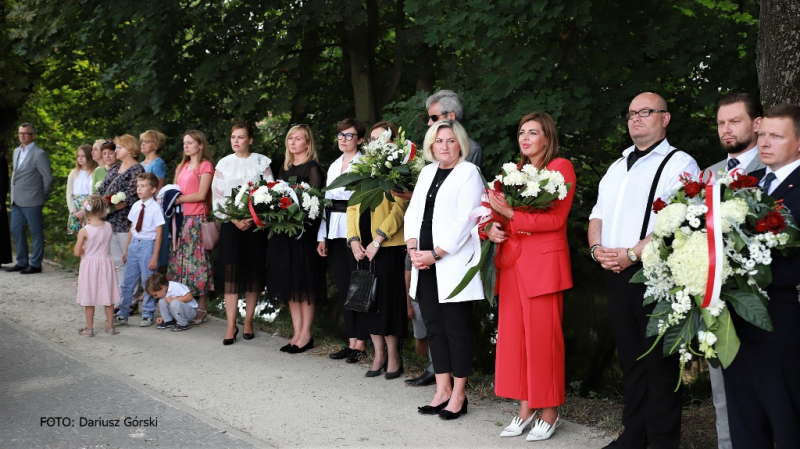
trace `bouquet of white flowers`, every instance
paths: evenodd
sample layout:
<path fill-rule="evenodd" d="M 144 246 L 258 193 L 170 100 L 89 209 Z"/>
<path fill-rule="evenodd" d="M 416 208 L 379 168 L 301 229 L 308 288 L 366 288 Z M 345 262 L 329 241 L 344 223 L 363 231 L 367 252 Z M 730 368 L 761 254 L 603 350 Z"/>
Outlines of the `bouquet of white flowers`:
<path fill-rule="evenodd" d="M 680 178 L 684 185 L 664 201 L 659 199 L 654 202 L 653 209 L 657 216 L 652 239 L 644 248 L 642 254 L 643 267 L 630 281 L 646 284 L 645 305 L 657 302 L 647 327 L 647 336 L 663 340 L 664 356 L 680 353 L 681 371 L 693 355 L 704 356 L 712 363 L 728 367 L 738 352 L 739 341 L 728 309 L 731 305 L 742 319 L 770 332 L 773 327 L 766 308 L 768 297 L 765 289 L 771 282 L 772 252 L 798 246 L 798 227 L 782 203 L 764 195 L 754 177 L 725 175 L 714 184 L 684 175 Z M 694 347 L 692 343 L 696 336 L 698 345 Z"/>
<path fill-rule="evenodd" d="M 116 205 L 127 199 L 127 197 L 125 193 L 121 191 L 114 194 L 106 196 L 105 198 L 108 203 L 112 205 Z"/>
<path fill-rule="evenodd" d="M 331 204 L 329 200 L 325 199 L 323 194 L 317 189 L 304 182 L 297 183 L 295 178 L 290 178 L 288 182 L 281 180 L 273 182 L 261 182 L 252 187 L 249 192 L 246 204 L 252 218 L 258 229 L 268 229 L 270 238 L 276 233 L 294 236 L 305 231 L 308 225 L 319 217 L 323 207 Z"/>
<path fill-rule="evenodd" d="M 384 197 L 390 201 L 394 201 L 391 191 L 412 190 L 421 170 L 425 166 L 426 162 L 423 157 L 419 157 L 415 143 L 405 139 L 405 132 L 400 128 L 397 141 L 403 142 L 402 148 L 391 141 L 391 130 L 386 130 L 375 140 L 364 144 L 362 148 L 362 157 L 357 161 L 353 163 L 351 171 L 336 178 L 325 190 L 331 190 L 339 187 L 343 187 L 354 192 L 349 201 L 349 205 L 361 204 L 360 208 L 361 212 L 369 209 L 373 211 L 380 205 Z"/>

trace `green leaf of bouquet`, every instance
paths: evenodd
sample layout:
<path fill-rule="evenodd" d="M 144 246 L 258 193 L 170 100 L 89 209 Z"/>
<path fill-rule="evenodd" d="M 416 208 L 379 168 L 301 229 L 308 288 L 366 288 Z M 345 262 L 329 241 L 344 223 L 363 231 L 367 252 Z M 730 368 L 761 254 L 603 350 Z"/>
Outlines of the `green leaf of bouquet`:
<path fill-rule="evenodd" d="M 323 192 L 331 190 L 337 188 L 342 187 L 353 186 L 357 184 L 363 180 L 370 178 L 366 175 L 350 172 L 342 174 L 335 179 L 332 183 L 322 190 Z"/>
<path fill-rule="evenodd" d="M 652 337 L 658 335 L 658 324 L 659 320 L 665 320 L 668 314 L 671 309 L 671 302 L 664 300 L 657 303 L 653 311 L 650 316 L 646 329 L 646 337 Z"/>
<path fill-rule="evenodd" d="M 348 206 L 354 206 L 358 204 L 362 203 L 365 198 L 375 193 L 375 191 L 381 192 L 380 189 L 375 188 L 373 189 L 360 189 L 355 191 L 351 196 L 348 202 Z"/>
<path fill-rule="evenodd" d="M 492 242 L 488 239 L 482 243 L 481 248 L 480 257 L 478 264 L 468 269 L 465 275 L 450 295 L 445 299 L 450 299 L 462 292 L 475 276 L 487 262 L 492 244 Z"/>
<path fill-rule="evenodd" d="M 638 283 L 644 283 L 648 280 L 644 274 L 644 269 L 642 268 L 635 273 L 629 281 L 629 283 L 635 284 Z"/>
<path fill-rule="evenodd" d="M 485 298 L 493 308 L 495 305 L 495 294 L 496 276 L 497 272 L 494 263 L 497 249 L 497 245 L 487 239 L 487 241 L 491 243 L 487 257 L 487 262 L 485 262 L 481 271 L 483 286 Z M 483 247 L 481 253 L 483 254 Z"/>
<path fill-rule="evenodd" d="M 664 336 L 663 349 L 664 356 L 676 354 L 683 343 L 689 346 L 692 340 L 696 335 L 701 321 L 700 316 L 700 312 L 696 309 L 692 309 L 688 314 L 686 318 L 680 321 L 679 323 L 668 328 Z"/>
<path fill-rule="evenodd" d="M 758 295 L 740 290 L 732 290 L 720 293 L 720 298 L 729 303 L 739 315 L 748 322 L 758 327 L 767 331 L 772 331 L 773 327 L 766 307 L 762 302 Z"/>
<path fill-rule="evenodd" d="M 743 237 L 737 232 L 732 232 L 727 235 L 729 235 L 733 237 L 734 244 L 734 248 L 736 252 L 741 252 L 743 248 L 744 248 L 748 245 L 747 244 Z"/>
<path fill-rule="evenodd" d="M 716 319 L 717 328 L 714 332 L 717 338 L 715 345 L 715 349 L 720 362 L 726 369 L 732 362 L 738 352 L 740 345 L 740 341 L 736 333 L 728 308 L 725 308 Z"/>
<path fill-rule="evenodd" d="M 757 284 L 763 288 L 767 286 L 772 283 L 771 269 L 769 265 L 758 264 L 756 267 L 757 273 L 753 277 Z"/>
<path fill-rule="evenodd" d="M 368 191 L 361 201 L 360 209 L 360 213 L 363 213 L 368 210 L 373 211 L 381 204 L 384 198 L 384 192 L 380 189 L 374 189 Z"/>

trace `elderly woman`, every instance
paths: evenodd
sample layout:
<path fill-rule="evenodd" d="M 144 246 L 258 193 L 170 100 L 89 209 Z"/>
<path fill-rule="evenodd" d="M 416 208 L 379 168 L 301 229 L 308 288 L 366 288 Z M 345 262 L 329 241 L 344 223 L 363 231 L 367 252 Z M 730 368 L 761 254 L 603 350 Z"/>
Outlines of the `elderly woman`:
<path fill-rule="evenodd" d="M 361 332 L 370 334 L 375 352 L 371 368 L 364 376 L 369 377 L 376 377 L 385 369 L 385 380 L 398 378 L 403 373 L 402 355 L 398 342 L 407 335 L 407 312 L 406 307 L 404 269 L 405 253 L 403 229 L 405 210 L 408 206 L 408 200 L 394 197 L 394 202 L 384 199 L 374 212 L 368 210 L 359 214 L 360 204 L 351 206 L 347 208 L 348 228 L 348 241 L 355 259 L 359 261 L 367 258 L 377 277 L 377 289 L 376 293 L 377 313 L 355 313 L 356 326 Z M 379 136 L 387 130 L 391 130 L 393 139 L 397 137 L 396 126 L 387 122 L 380 122 L 371 129 L 371 139 Z"/>
<path fill-rule="evenodd" d="M 290 310 L 294 333 L 288 344 L 282 347 L 280 351 L 292 354 L 302 353 L 314 347 L 314 340 L 311 331 L 316 305 L 325 299 L 326 292 L 324 266 L 317 250 L 319 219 L 299 237 L 289 237 L 284 234 L 275 235 L 269 240 L 267 263 L 267 291 L 270 298 L 288 304 Z M 287 134 L 285 142 L 285 161 L 280 170 L 278 178 L 287 181 L 295 177 L 297 182 L 305 182 L 321 190 L 325 182 L 323 172 L 318 162 L 312 133 L 309 125 L 299 124 L 291 127 Z"/>
<path fill-rule="evenodd" d="M 550 438 L 559 424 L 557 407 L 565 402 L 564 342 L 561 325 L 563 310 L 563 291 L 572 287 L 569 251 L 567 243 L 567 219 L 574 196 L 576 177 L 571 161 L 559 157 L 558 133 L 551 117 L 544 113 L 531 113 L 521 119 L 518 129 L 518 140 L 520 152 L 520 166 L 530 164 L 537 168 L 561 172 L 565 182 L 572 185 L 565 199 L 556 201 L 553 207 L 545 211 L 528 212 L 516 211 L 502 201 L 491 198 L 491 207 L 510 221 L 505 226 L 495 222 L 487 231 L 487 236 L 499 245 L 500 258 L 508 246 L 501 244 L 511 240 L 515 248 L 522 248 L 517 259 L 508 266 L 498 267 L 499 305 L 495 391 L 498 396 L 520 400 L 520 412 L 502 432 L 501 437 L 519 436 L 528 424 L 532 422 L 526 441 L 536 441 Z"/>
<path fill-rule="evenodd" d="M 447 299 L 466 274 L 473 252 L 468 242 L 471 230 L 477 223 L 477 218 L 470 218 L 471 211 L 480 204 L 483 185 L 478 168 L 465 160 L 469 152 L 469 141 L 463 127 L 458 122 L 440 121 L 431 126 L 426 134 L 423 147 L 425 158 L 433 162 L 421 171 L 414 193 L 405 215 L 405 241 L 413 264 L 410 295 L 418 301 L 427 331 L 436 380 L 436 392 L 429 405 L 417 409 L 422 414 L 438 414 L 443 420 L 455 419 L 467 412 L 467 399 L 465 393 L 467 378 L 471 373 L 471 341 L 469 324 L 473 301 L 484 298 L 481 282 L 477 274 L 460 293 L 451 299 Z"/>
<path fill-rule="evenodd" d="M 99 195 L 109 198 L 119 193 L 124 193 L 124 199 L 113 205 L 113 199 L 109 204 L 109 213 L 105 220 L 110 223 L 114 234 L 111 244 L 111 254 L 119 282 L 124 279 L 124 266 L 122 255 L 126 248 L 131 224 L 127 217 L 133 204 L 138 201 L 137 188 L 137 176 L 145 171 L 136 158 L 139 156 L 139 142 L 134 136 L 126 134 L 115 138 L 113 142 L 107 140 L 101 147 L 106 161 L 111 162 L 115 159 L 108 152 L 113 152 L 117 162 L 107 170 L 107 174 L 97 190 Z M 121 323 L 127 324 L 127 317 L 118 315 L 116 319 Z"/>
<path fill-rule="evenodd" d="M 182 205 L 183 219 L 181 230 L 177 231 L 178 245 L 171 255 L 168 270 L 168 276 L 170 280 L 181 283 L 189 287 L 193 295 L 199 297 L 197 312 L 194 323 L 198 324 L 207 320 L 206 299 L 209 291 L 214 290 L 213 275 L 210 257 L 204 248 L 201 229 L 210 211 L 210 191 L 214 168 L 211 160 L 209 144 L 203 132 L 196 130 L 191 130 L 184 133 L 183 138 L 184 157 L 175 172 L 175 183 L 179 186 L 181 194 L 174 203 Z"/>
<path fill-rule="evenodd" d="M 158 187 L 159 191 L 164 185 L 167 171 L 166 163 L 159 157 L 159 153 L 164 147 L 166 143 L 166 136 L 161 132 L 153 130 L 148 130 L 140 135 L 141 153 L 146 157 L 141 163 L 145 170 L 145 172 L 152 173 L 158 178 L 159 183 Z"/>
<path fill-rule="evenodd" d="M 241 293 L 245 296 L 245 318 L 243 328 L 243 339 L 250 340 L 254 338 L 253 320 L 258 294 L 264 289 L 266 275 L 265 271 L 267 243 L 267 232 L 255 232 L 252 219 L 237 220 L 233 219 L 223 223 L 220 232 L 219 249 L 215 267 L 217 282 L 222 283 L 224 290 L 224 300 L 227 319 L 227 329 L 223 344 L 228 345 L 235 343 L 238 332 L 236 320 L 239 315 L 238 301 Z M 216 218 L 227 219 L 221 210 L 233 190 L 249 182 L 256 183 L 263 180 L 273 181 L 269 158 L 261 154 L 251 153 L 250 146 L 253 141 L 253 131 L 251 125 L 245 122 L 236 122 L 231 129 L 230 143 L 233 153 L 221 159 L 217 164 L 212 183 L 213 204 Z"/>
<path fill-rule="evenodd" d="M 366 356 L 365 340 L 368 333 L 358 334 L 355 324 L 354 312 L 344 308 L 349 288 L 351 272 L 356 268 L 356 262 L 347 243 L 348 231 L 348 202 L 353 193 L 342 187 L 325 191 L 325 197 L 333 202 L 332 206 L 326 209 L 325 218 L 321 223 L 317 238 L 318 242 L 317 251 L 320 256 L 329 258 L 329 263 L 337 289 L 337 295 L 349 343 L 337 351 L 329 354 L 330 358 L 337 360 L 344 359 L 349 363 L 356 363 Z M 328 168 L 327 179 L 328 186 L 341 175 L 350 171 L 352 164 L 362 157 L 358 147 L 363 143 L 366 130 L 362 122 L 352 118 L 343 119 L 337 128 L 338 149 L 343 153 Z"/>

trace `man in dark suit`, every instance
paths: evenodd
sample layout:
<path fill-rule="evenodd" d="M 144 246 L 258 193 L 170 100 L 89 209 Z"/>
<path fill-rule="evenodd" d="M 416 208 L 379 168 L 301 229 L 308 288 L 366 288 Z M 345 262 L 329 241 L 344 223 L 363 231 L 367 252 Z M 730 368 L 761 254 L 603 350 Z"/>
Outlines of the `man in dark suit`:
<path fill-rule="evenodd" d="M 13 151 L 13 173 L 11 181 L 11 229 L 15 239 L 17 258 L 16 265 L 5 269 L 9 272 L 19 271 L 23 274 L 40 273 L 44 252 L 43 218 L 42 213 L 44 203 L 52 188 L 52 172 L 48 156 L 34 141 L 35 135 L 35 127 L 28 123 L 23 123 L 19 128 L 19 140 L 21 145 Z M 26 235 L 26 226 L 30 228 L 33 250 L 29 259 Z"/>
<path fill-rule="evenodd" d="M 741 344 L 738 354 L 730 366 L 723 371 L 733 449 L 772 449 L 776 443 L 778 448 L 800 448 L 800 341 L 800 304 L 798 294 L 800 282 L 800 255 L 786 257 L 774 252 L 772 266 L 772 282 L 766 289 L 770 299 L 767 308 L 773 327 L 773 332 L 767 332 L 745 321 L 732 310 L 732 315 Z M 758 147 L 760 157 L 766 168 L 752 173 L 769 196 L 782 201 L 800 223 L 800 105 L 778 104 L 765 112 L 758 130 Z"/>
<path fill-rule="evenodd" d="M 758 99 L 754 95 L 746 93 L 731 92 L 723 96 L 717 104 L 717 125 L 720 144 L 727 157 L 707 169 L 713 173 L 715 177 L 720 177 L 720 172 L 729 173 L 734 170 L 743 170 L 746 174 L 766 167 L 758 157 L 757 136 L 757 130 L 763 114 L 763 107 Z M 718 440 L 718 449 L 731 449 L 730 433 L 728 421 L 728 415 L 724 384 L 724 379 L 721 366 L 716 368 L 709 364 L 709 372 L 712 388 L 712 395 L 716 413 L 716 424 Z"/>

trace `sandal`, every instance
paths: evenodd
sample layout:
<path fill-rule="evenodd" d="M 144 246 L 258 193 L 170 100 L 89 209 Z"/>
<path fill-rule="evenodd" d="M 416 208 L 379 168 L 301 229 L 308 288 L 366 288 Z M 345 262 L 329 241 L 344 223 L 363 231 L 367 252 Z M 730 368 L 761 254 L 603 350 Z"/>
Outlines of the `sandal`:
<path fill-rule="evenodd" d="M 501 432 L 500 437 L 510 437 L 517 436 L 521 435 L 523 431 L 530 423 L 538 418 L 538 410 L 533 412 L 529 418 L 524 421 L 518 416 L 514 417 L 509 425 Z"/>
<path fill-rule="evenodd" d="M 206 310 L 201 309 L 197 309 L 197 314 L 202 313 L 202 317 L 200 318 L 195 318 L 192 322 L 193 325 L 197 325 L 205 323 L 207 320 L 208 315 Z"/>
<path fill-rule="evenodd" d="M 90 337 L 94 337 L 95 335 L 93 329 L 85 328 L 82 329 L 78 331 L 78 332 L 80 336 Z"/>
<path fill-rule="evenodd" d="M 557 416 L 556 419 L 552 425 L 541 419 L 536 420 L 526 438 L 526 441 L 539 441 L 549 439 L 553 434 L 555 430 L 560 424 L 560 416 Z"/>

